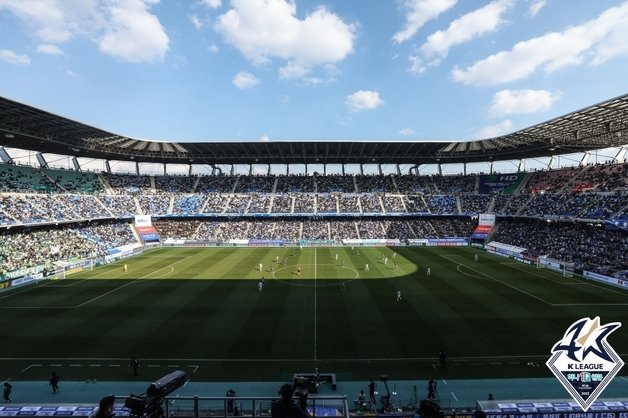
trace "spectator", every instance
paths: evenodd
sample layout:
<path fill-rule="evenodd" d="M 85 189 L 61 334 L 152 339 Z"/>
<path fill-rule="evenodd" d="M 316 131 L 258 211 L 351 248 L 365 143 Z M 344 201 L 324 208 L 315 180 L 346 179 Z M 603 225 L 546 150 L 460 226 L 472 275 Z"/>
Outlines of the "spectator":
<path fill-rule="evenodd" d="M 279 391 L 281 398 L 273 402 L 271 408 L 271 414 L 272 418 L 305 418 L 307 415 L 305 411 L 304 405 L 297 405 L 292 399 L 294 392 L 294 387 L 290 384 L 284 384 Z"/>

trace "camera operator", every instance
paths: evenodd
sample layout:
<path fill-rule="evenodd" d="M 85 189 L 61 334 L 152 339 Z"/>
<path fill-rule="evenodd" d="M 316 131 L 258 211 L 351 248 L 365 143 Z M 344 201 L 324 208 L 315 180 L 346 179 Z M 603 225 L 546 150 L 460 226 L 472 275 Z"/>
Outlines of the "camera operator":
<path fill-rule="evenodd" d="M 294 386 L 290 384 L 283 384 L 279 392 L 281 399 L 272 402 L 271 413 L 272 418 L 307 418 L 306 405 L 297 405 L 292 398 L 294 394 Z"/>
<path fill-rule="evenodd" d="M 113 411 L 115 402 L 115 396 L 111 395 L 105 397 L 101 399 L 99 405 L 90 416 L 89 418 L 111 418 L 115 415 Z"/>

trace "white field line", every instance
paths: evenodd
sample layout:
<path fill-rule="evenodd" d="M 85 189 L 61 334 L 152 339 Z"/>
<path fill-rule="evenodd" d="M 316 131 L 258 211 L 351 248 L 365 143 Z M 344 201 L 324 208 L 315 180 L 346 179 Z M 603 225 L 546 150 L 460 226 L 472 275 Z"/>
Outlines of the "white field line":
<path fill-rule="evenodd" d="M 479 277 L 467 274 L 461 271 L 458 267 L 461 266 L 484 276 L 490 279 L 505 285 L 527 295 L 543 302 L 553 307 L 587 306 L 628 306 L 628 303 L 618 303 L 614 302 L 602 303 L 551 303 L 539 297 L 500 280 L 460 263 L 444 255 L 440 256 L 458 264 L 457 270 L 466 275 L 480 279 Z M 625 295 L 625 293 L 619 292 L 612 289 L 606 289 L 612 292 L 616 292 Z M 523 270 L 521 272 L 529 273 Z M 559 283 L 563 285 L 567 283 Z M 592 284 L 590 285 L 594 286 L 596 285 Z M 595 287 L 601 287 L 600 285 Z"/>
<path fill-rule="evenodd" d="M 32 364 L 30 365 L 25 368 L 20 371 L 23 372 L 24 372 L 33 367 L 40 367 L 43 365 L 39 364 Z"/>
<path fill-rule="evenodd" d="M 569 283 L 562 283 L 558 281 L 552 280 L 540 275 L 515 267 L 518 263 L 501 263 L 501 264 L 523 272 L 527 274 L 542 278 L 553 282 L 558 284 L 565 285 L 587 285 L 599 288 L 609 292 L 614 293 L 620 294 L 624 296 L 628 296 L 626 292 L 602 286 L 591 282 L 587 280 L 586 282 L 575 279 L 571 279 L 577 282 Z M 574 304 L 557 304 L 557 306 L 594 306 L 599 304 Z M 625 304 L 621 303 L 606 303 L 602 305 L 606 305 L 610 306 L 615 305 L 621 306 Z M 549 271 L 553 273 L 557 273 L 550 270 Z"/>
<path fill-rule="evenodd" d="M 142 279 L 149 278 L 150 275 L 163 269 L 170 268 L 170 271 L 165 274 L 153 278 L 158 279 L 164 277 L 174 272 L 174 265 L 193 256 L 188 256 L 167 266 L 158 269 L 133 281 L 120 286 L 94 298 L 75 306 L 0 306 L 0 309 L 76 309 L 107 295 L 113 292 L 136 282 Z M 29 287 L 16 291 L 4 296 L 0 296 L 0 300 L 6 299 L 38 288 L 38 286 L 29 286 Z M 77 282 L 70 285 L 56 285 L 52 282 L 42 285 L 48 287 L 67 287 L 90 280 L 88 279 L 79 279 Z M 92 278 L 96 278 L 111 271 L 112 270 L 107 270 L 106 272 L 92 277 Z"/>
<path fill-rule="evenodd" d="M 311 361 L 311 358 L 278 358 L 270 359 L 248 358 L 186 358 L 182 359 L 164 358 L 144 358 L 142 362 L 157 362 L 165 364 L 172 364 L 174 361 L 180 364 L 184 364 L 189 362 L 195 364 L 181 367 L 199 367 L 196 363 L 209 362 L 242 362 L 246 363 L 263 362 L 269 363 L 276 362 L 298 362 Z M 119 364 L 113 364 L 108 362 L 127 362 L 128 358 L 58 358 L 14 357 L 12 358 L 3 358 L 2 361 L 21 361 L 46 362 L 50 361 L 73 362 L 97 362 L 108 363 L 108 367 L 119 367 Z M 450 361 L 461 362 L 476 361 L 483 360 L 488 362 L 498 360 L 507 361 L 513 359 L 548 358 L 548 353 L 540 354 L 520 355 L 514 356 L 508 355 L 452 357 Z M 435 357 L 407 357 L 385 358 L 326 358 L 320 360 L 339 362 L 355 363 L 367 361 L 433 361 Z M 62 363 L 49 364 L 53 367 L 62 367 Z M 619 353 L 620 356 L 628 356 L 628 353 Z"/>
<path fill-rule="evenodd" d="M 463 264 L 444 255 L 440 256 L 452 262 L 461 265 L 468 269 L 504 285 L 509 287 L 540 301 L 551 306 L 555 305 L 540 297 L 518 288 L 515 286 L 511 285 L 484 273 L 467 266 Z"/>
<path fill-rule="evenodd" d="M 314 355 L 314 361 L 318 360 L 317 359 L 317 249 L 318 248 L 314 247 L 314 322 L 314 345 L 313 349 Z"/>
<path fill-rule="evenodd" d="M 124 288 L 130 285 L 134 284 L 143 279 L 150 278 L 151 275 L 163 269 L 169 268 L 172 270 L 168 274 L 174 271 L 174 265 L 183 261 L 192 256 L 187 257 L 182 259 L 176 262 L 164 267 L 162 267 L 141 277 L 130 282 L 126 283 L 111 290 L 75 306 L 74 308 L 80 308 L 86 305 L 110 294 L 114 292 Z M 163 275 L 156 277 L 158 278 L 163 277 Z"/>
<path fill-rule="evenodd" d="M 500 263 L 500 264 L 522 272 L 528 275 L 538 277 L 542 279 L 547 280 L 560 285 L 582 285 L 586 284 L 586 283 L 572 279 L 571 278 L 572 282 L 570 283 L 563 282 L 534 273 L 530 271 L 519 268 L 519 263 L 505 262 L 507 263 Z"/>

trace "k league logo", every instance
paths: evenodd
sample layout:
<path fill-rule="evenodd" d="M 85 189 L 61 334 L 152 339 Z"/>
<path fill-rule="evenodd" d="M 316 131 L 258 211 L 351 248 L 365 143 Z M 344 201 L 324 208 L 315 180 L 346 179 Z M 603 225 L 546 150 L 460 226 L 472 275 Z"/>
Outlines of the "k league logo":
<path fill-rule="evenodd" d="M 621 325 L 620 321 L 602 325 L 598 316 L 593 319 L 587 317 L 574 322 L 565 333 L 562 339 L 556 343 L 552 349 L 552 355 L 546 364 L 557 378 L 581 407 L 585 413 L 592 404 L 625 364 L 605 339 Z"/>

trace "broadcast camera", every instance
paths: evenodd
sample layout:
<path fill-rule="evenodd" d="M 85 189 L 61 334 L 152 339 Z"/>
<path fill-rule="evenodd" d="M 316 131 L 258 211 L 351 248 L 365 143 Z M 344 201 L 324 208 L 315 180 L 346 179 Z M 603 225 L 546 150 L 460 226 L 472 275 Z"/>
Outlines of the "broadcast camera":
<path fill-rule="evenodd" d="M 165 397 L 183 385 L 187 379 L 186 373 L 180 370 L 177 370 L 165 376 L 150 384 L 145 394 L 139 395 L 135 395 L 131 394 L 125 401 L 125 407 L 128 408 L 132 417 L 160 418 L 164 417 L 164 412 L 162 406 L 163 401 Z"/>

